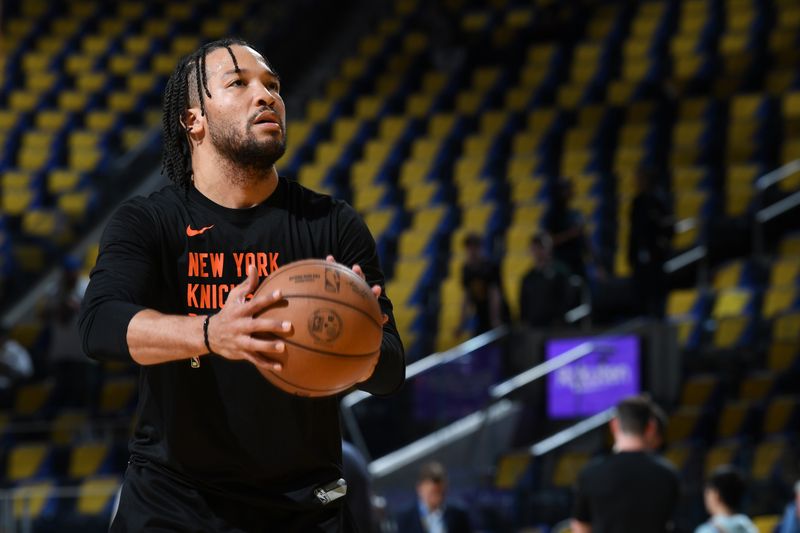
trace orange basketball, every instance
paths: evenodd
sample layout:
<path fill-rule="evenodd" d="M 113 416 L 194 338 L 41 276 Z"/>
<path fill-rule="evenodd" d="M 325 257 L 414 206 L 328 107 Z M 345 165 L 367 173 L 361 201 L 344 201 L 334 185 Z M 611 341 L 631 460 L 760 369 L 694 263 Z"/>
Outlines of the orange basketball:
<path fill-rule="evenodd" d="M 346 390 L 371 375 L 378 360 L 382 338 L 382 315 L 379 304 L 365 281 L 347 267 L 322 260 L 310 259 L 287 264 L 269 275 L 255 292 L 281 290 L 284 301 L 265 310 L 260 316 L 291 321 L 293 325 L 292 331 L 283 337 L 287 346 L 283 354 L 268 354 L 282 363 L 281 371 L 260 370 L 264 377 L 274 385 L 291 394 L 309 397 L 330 396 Z"/>

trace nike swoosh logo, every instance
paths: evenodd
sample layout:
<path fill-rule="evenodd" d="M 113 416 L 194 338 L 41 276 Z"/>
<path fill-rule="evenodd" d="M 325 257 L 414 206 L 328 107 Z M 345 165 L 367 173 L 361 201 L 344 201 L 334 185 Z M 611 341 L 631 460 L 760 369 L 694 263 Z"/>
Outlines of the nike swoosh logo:
<path fill-rule="evenodd" d="M 186 233 L 188 237 L 193 237 L 202 234 L 208 230 L 214 227 L 214 225 L 207 226 L 196 230 L 191 227 L 191 225 L 188 225 L 186 229 Z"/>

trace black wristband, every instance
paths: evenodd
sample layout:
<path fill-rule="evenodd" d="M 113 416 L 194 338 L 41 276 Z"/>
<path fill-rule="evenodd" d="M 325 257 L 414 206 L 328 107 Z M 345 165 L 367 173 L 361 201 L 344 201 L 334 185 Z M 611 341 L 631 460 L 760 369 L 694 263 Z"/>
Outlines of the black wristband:
<path fill-rule="evenodd" d="M 214 354 L 210 346 L 208 332 L 208 328 L 210 319 L 212 315 L 206 315 L 204 320 L 203 327 L 204 342 L 209 354 Z"/>

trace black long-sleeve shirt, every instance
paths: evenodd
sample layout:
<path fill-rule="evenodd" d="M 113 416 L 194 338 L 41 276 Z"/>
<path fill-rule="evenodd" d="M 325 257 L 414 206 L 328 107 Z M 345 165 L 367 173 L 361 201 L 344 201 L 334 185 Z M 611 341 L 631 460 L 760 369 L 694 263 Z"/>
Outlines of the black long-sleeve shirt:
<path fill-rule="evenodd" d="M 219 310 L 230 290 L 246 278 L 246 265 L 253 260 L 262 278 L 278 267 L 304 258 L 323 258 L 330 253 L 343 265 L 360 264 L 370 285 L 384 284 L 373 238 L 357 213 L 347 204 L 314 192 L 282 177 L 275 191 L 264 203 L 249 209 L 229 209 L 215 204 L 193 188 L 187 192 L 170 185 L 146 198 L 136 198 L 122 205 L 107 225 L 83 304 L 80 322 L 84 351 L 97 360 L 131 360 L 126 338 L 129 322 L 136 313 L 147 308 L 170 314 L 208 314 Z M 280 495 L 338 478 L 341 473 L 341 439 L 337 397 L 307 399 L 286 394 L 268 383 L 251 363 L 210 356 L 202 358 L 200 368 L 192 368 L 188 360 L 141 366 L 136 427 L 129 446 L 134 460 L 145 461 L 166 473 L 205 489 L 248 497 L 285 499 Z M 393 319 L 391 302 L 384 293 L 378 302 L 389 318 L 384 330 L 380 357 L 374 375 L 359 387 L 374 394 L 392 394 L 404 381 L 404 351 Z"/>

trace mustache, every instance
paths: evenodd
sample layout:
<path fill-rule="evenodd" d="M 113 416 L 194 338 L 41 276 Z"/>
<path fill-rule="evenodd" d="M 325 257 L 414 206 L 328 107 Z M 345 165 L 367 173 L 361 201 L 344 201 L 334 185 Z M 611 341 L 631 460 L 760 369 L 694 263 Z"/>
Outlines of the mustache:
<path fill-rule="evenodd" d="M 262 107 L 256 111 L 252 114 L 249 120 L 250 125 L 254 124 L 260 115 L 267 113 L 273 117 L 276 123 L 277 123 L 283 127 L 283 121 L 280 116 L 273 108 L 269 107 Z"/>

